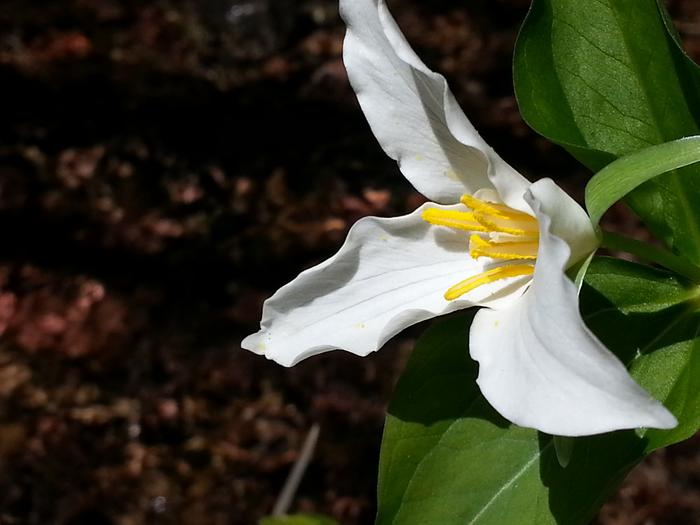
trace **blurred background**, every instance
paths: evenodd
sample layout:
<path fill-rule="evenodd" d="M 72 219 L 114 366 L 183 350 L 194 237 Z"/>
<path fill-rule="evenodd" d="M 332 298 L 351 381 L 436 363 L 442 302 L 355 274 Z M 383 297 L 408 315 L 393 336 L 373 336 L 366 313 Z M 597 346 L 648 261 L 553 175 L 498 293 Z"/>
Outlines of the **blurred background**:
<path fill-rule="evenodd" d="M 374 357 L 362 359 L 336 352 L 313 358 L 289 371 L 240 349 L 240 339 L 257 328 L 262 300 L 300 271 L 335 252 L 352 222 L 363 216 L 406 214 L 423 201 L 376 144 L 349 87 L 341 58 L 343 31 L 335 0 L 42 0 L 0 0 L 0 477 L 0 524 L 253 524 L 269 513 L 313 423 L 321 424 L 315 455 L 290 510 L 325 513 L 348 525 L 372 524 L 380 439 L 386 404 L 421 326 L 399 335 Z M 531 178 L 551 176 L 579 199 L 588 174 L 558 148 L 535 136 L 521 120 L 512 94 L 511 53 L 528 0 L 396 0 L 388 2 L 411 43 L 430 66 L 444 73 L 468 116 L 503 157 Z M 602 510 L 597 524 L 700 524 L 700 441 L 695 439 L 650 456 Z M 700 2 L 676 0 L 668 4 L 692 57 L 700 59 Z M 608 226 L 643 237 L 639 224 L 623 207 L 608 215 Z"/>

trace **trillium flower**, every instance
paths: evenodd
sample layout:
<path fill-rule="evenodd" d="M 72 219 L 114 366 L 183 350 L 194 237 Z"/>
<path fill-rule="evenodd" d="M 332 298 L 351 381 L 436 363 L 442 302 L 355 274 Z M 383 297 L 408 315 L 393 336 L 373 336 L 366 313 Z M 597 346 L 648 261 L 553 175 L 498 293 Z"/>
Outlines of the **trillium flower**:
<path fill-rule="evenodd" d="M 363 217 L 350 229 L 346 242 L 333 257 L 301 274 L 265 302 L 260 331 L 244 339 L 242 346 L 286 366 L 326 351 L 339 348 L 364 357 L 407 326 L 460 309 L 482 305 L 472 324 L 469 343 L 471 357 L 479 362 L 478 386 L 491 405 L 509 421 L 556 435 L 577 436 L 635 427 L 671 428 L 677 424 L 675 417 L 633 381 L 623 364 L 587 329 L 579 313 L 577 289 L 565 274 L 566 269 L 589 256 L 598 247 L 595 232 L 584 210 L 548 178 L 531 184 L 487 145 L 458 106 L 443 77 L 427 68 L 412 50 L 382 0 L 340 0 L 341 14 L 348 27 L 343 54 L 349 77 L 368 122 L 385 152 L 398 162 L 401 172 L 430 201 L 409 215 L 392 218 Z"/>

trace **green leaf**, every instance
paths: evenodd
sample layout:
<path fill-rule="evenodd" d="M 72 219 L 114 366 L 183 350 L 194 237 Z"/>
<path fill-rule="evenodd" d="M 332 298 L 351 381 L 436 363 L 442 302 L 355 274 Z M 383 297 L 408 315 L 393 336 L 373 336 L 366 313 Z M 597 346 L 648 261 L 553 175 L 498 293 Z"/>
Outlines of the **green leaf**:
<path fill-rule="evenodd" d="M 621 260 L 600 258 L 589 269 L 586 279 L 587 287 L 582 295 L 582 310 L 587 324 L 610 349 L 627 364 L 634 378 L 656 398 L 663 401 L 679 420 L 677 428 L 666 431 L 650 430 L 644 434 L 647 441 L 644 448 L 647 452 L 687 439 L 700 428 L 700 287 L 692 285 L 669 273 Z"/>
<path fill-rule="evenodd" d="M 700 267 L 693 265 L 684 258 L 676 255 L 660 247 L 629 237 L 609 231 L 602 230 L 599 237 L 600 243 L 600 247 L 610 250 L 629 253 L 647 262 L 656 264 L 681 276 L 685 277 L 693 282 L 700 283 Z M 577 279 L 579 278 L 582 270 L 577 274 Z"/>
<path fill-rule="evenodd" d="M 296 515 L 287 515 L 283 516 L 267 517 L 260 520 L 259 525 L 338 525 L 336 521 L 326 517 L 318 515 L 306 514 L 298 514 Z"/>
<path fill-rule="evenodd" d="M 616 202 L 646 181 L 665 173 L 700 161 L 700 136 L 693 136 L 672 141 L 642 149 L 620 158 L 609 164 L 594 176 L 587 185 L 585 198 L 587 209 L 593 223 L 598 224 L 603 214 Z"/>
<path fill-rule="evenodd" d="M 514 66 L 515 90 L 523 117 L 535 130 L 563 146 L 590 168 L 597 171 L 614 159 L 646 147 L 698 133 L 700 114 L 700 74 L 696 66 L 682 51 L 666 25 L 664 8 L 653 0 L 597 0 L 593 3 L 574 0 L 535 0 L 517 41 Z M 632 192 L 626 200 L 658 237 L 696 264 L 700 263 L 700 167 L 694 166 L 679 169 L 650 180 Z"/>
<path fill-rule="evenodd" d="M 697 301 L 698 291 L 669 274 L 628 262 L 597 259 L 592 262 L 582 291 L 584 312 L 594 330 L 630 366 L 636 379 L 680 418 L 679 428 L 669 431 L 650 431 L 643 435 L 630 431 L 575 439 L 568 467 L 560 467 L 552 437 L 508 424 L 487 404 L 476 386 L 477 366 L 468 356 L 467 343 L 471 314 L 462 314 L 436 324 L 420 339 L 397 387 L 387 417 L 380 462 L 378 524 L 410 525 L 417 524 L 465 525 L 584 524 L 590 520 L 609 493 L 617 487 L 629 470 L 651 450 L 689 437 L 700 425 L 700 357 L 694 349 L 700 318 L 688 307 Z"/>

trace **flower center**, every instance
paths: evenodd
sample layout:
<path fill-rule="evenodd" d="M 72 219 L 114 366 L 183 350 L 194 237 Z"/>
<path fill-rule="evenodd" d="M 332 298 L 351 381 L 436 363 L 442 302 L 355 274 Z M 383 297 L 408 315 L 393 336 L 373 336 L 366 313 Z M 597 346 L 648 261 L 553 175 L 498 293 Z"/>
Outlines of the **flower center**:
<path fill-rule="evenodd" d="M 447 290 L 444 295 L 446 300 L 453 300 L 479 287 L 505 278 L 529 275 L 534 274 L 534 263 L 537 257 L 539 242 L 539 226 L 536 218 L 528 214 L 499 203 L 488 202 L 466 194 L 459 200 L 471 211 L 446 210 L 435 208 L 429 208 L 423 211 L 422 217 L 427 223 L 470 232 L 469 245 L 469 253 L 472 258 L 487 257 L 508 262 L 461 281 Z"/>

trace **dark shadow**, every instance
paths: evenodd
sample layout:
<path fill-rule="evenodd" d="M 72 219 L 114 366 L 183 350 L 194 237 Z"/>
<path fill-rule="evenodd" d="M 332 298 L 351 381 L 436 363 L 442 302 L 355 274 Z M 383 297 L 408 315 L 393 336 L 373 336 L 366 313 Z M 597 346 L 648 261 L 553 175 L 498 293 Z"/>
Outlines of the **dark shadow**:
<path fill-rule="evenodd" d="M 699 315 L 690 311 L 685 303 L 652 312 L 623 312 L 599 291 L 584 283 L 580 296 L 582 316 L 587 325 L 609 349 L 625 363 L 629 363 L 638 353 L 647 354 L 664 347 L 693 339 L 700 321 Z"/>
<path fill-rule="evenodd" d="M 544 485 L 549 488 L 549 509 L 559 525 L 569 525 L 576 523 L 585 523 L 592 519 L 600 506 L 616 489 L 629 472 L 643 457 L 646 440 L 637 436 L 634 431 L 626 430 L 595 436 L 574 438 L 574 446 L 570 462 L 565 468 L 560 465 L 556 454 L 552 436 L 539 433 L 540 457 L 540 477 Z"/>
<path fill-rule="evenodd" d="M 469 328 L 477 309 L 472 309 L 450 315 L 429 329 L 419 341 L 396 388 L 388 411 L 389 415 L 402 421 L 418 423 L 429 426 L 441 421 L 454 420 L 460 418 L 476 418 L 485 420 L 501 428 L 506 428 L 510 424 L 495 411 L 482 396 L 477 384 L 478 364 L 469 357 L 468 348 L 468 338 Z"/>

